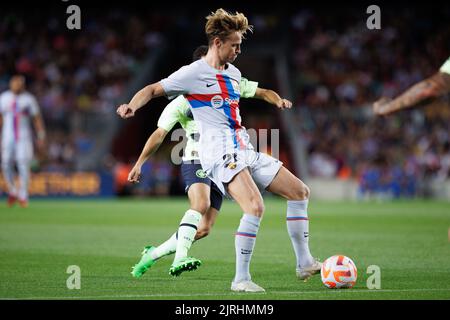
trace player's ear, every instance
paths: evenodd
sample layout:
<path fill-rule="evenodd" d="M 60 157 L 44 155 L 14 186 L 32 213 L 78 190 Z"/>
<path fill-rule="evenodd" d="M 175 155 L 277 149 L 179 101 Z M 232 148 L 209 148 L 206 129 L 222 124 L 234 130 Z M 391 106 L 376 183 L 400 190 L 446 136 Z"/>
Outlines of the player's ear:
<path fill-rule="evenodd" d="M 219 48 L 221 47 L 222 43 L 222 42 L 219 37 L 215 37 L 217 38 L 214 38 L 213 42 L 216 47 Z"/>

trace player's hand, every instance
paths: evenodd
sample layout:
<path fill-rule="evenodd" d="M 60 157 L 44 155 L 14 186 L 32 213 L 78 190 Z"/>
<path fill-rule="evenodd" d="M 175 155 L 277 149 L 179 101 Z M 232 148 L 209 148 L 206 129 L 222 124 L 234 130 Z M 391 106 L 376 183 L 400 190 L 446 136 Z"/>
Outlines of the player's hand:
<path fill-rule="evenodd" d="M 385 115 L 391 112 L 390 111 L 388 108 L 389 103 L 393 100 L 391 99 L 386 97 L 382 97 L 382 98 L 376 101 L 373 105 L 373 111 L 375 115 Z"/>
<path fill-rule="evenodd" d="M 140 182 L 141 174 L 141 166 L 139 166 L 135 165 L 130 172 L 128 176 L 128 181 L 132 183 L 138 183 Z"/>
<path fill-rule="evenodd" d="M 117 109 L 117 114 L 124 119 L 129 118 L 134 116 L 135 112 L 128 104 L 121 104 Z"/>
<path fill-rule="evenodd" d="M 42 155 L 43 157 L 46 153 L 46 143 L 44 139 L 37 139 L 36 141 L 36 145 L 38 153 Z"/>
<path fill-rule="evenodd" d="M 278 108 L 283 109 L 290 109 L 292 106 L 292 102 L 286 99 L 282 99 L 278 101 L 277 104 L 276 104 Z"/>

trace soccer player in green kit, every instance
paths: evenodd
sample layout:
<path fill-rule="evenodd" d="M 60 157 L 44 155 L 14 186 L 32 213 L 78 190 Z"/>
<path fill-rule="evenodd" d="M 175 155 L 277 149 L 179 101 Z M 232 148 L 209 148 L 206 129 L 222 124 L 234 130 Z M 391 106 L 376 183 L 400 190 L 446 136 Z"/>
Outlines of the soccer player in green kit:
<path fill-rule="evenodd" d="M 373 110 L 376 115 L 387 115 L 397 111 L 415 106 L 430 99 L 436 98 L 446 93 L 450 92 L 450 56 L 447 61 L 442 65 L 439 71 L 430 77 L 414 85 L 398 97 L 394 99 L 389 99 L 384 97 L 380 99 L 373 104 Z"/>
<path fill-rule="evenodd" d="M 138 184 L 142 166 L 158 148 L 165 138 L 167 134 L 178 122 L 186 132 L 187 143 L 183 156 L 183 161 L 181 169 L 185 185 L 185 190 L 189 196 L 191 210 L 204 213 L 197 230 L 194 239 L 198 240 L 208 235 L 215 221 L 220 210 L 223 198 L 222 194 L 215 184 L 204 173 L 200 164 L 198 153 L 198 131 L 188 103 L 184 96 L 179 96 L 166 106 L 158 121 L 158 127 L 149 138 L 145 145 L 139 158 L 129 174 L 128 181 Z M 175 253 L 174 262 L 169 271 L 170 275 L 177 276 L 184 271 L 196 270 L 201 264 L 201 260 L 186 256 L 190 246 L 190 242 L 178 241 L 178 230 L 167 240 L 157 247 L 151 246 L 145 247 L 140 260 L 133 268 L 132 275 L 137 278 L 141 277 L 157 260 L 165 256 Z M 245 98 L 259 98 L 280 108 L 291 108 L 292 102 L 282 98 L 275 92 L 267 89 L 258 88 L 258 83 L 242 78 L 240 85 L 241 96 Z M 197 60 L 206 55 L 209 47 L 205 45 L 197 48 L 193 55 L 193 61 Z"/>

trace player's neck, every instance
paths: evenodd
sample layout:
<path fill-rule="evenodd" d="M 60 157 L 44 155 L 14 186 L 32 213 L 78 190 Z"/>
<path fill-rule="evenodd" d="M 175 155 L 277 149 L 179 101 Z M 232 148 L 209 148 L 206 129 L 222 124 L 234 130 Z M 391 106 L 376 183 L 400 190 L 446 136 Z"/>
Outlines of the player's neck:
<path fill-rule="evenodd" d="M 226 66 L 226 62 L 222 62 L 217 55 L 212 52 L 209 51 L 205 58 L 204 58 L 207 64 L 213 68 L 219 70 L 225 70 Z"/>

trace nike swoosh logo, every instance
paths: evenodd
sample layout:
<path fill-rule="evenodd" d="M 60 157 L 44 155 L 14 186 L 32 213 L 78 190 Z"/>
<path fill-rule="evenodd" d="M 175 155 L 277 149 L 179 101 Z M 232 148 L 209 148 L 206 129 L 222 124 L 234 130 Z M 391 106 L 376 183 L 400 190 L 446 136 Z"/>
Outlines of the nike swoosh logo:
<path fill-rule="evenodd" d="M 212 84 L 206 84 L 206 87 L 210 87 L 216 84 L 214 83 Z"/>

